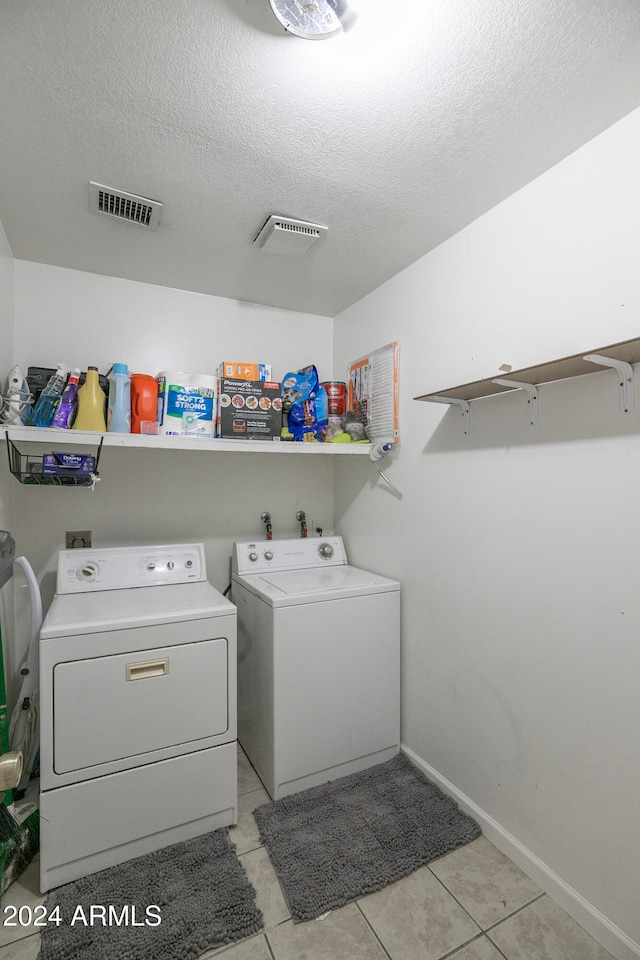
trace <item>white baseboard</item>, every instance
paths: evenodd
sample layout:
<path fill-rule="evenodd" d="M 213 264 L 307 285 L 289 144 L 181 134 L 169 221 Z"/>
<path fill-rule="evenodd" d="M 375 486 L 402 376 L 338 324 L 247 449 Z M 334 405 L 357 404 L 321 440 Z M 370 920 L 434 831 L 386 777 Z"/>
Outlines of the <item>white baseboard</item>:
<path fill-rule="evenodd" d="M 485 836 L 518 866 L 560 906 L 618 960 L 637 960 L 640 956 L 640 945 L 629 937 L 506 830 L 407 746 L 401 744 L 401 750 L 426 776 L 440 787 L 442 791 L 454 799 L 461 809 L 473 817 L 480 825 Z"/>

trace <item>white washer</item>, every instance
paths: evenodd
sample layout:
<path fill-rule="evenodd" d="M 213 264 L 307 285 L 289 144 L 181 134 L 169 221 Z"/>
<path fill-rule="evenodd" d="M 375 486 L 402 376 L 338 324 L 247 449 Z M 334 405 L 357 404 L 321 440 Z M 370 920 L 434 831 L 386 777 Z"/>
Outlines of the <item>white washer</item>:
<path fill-rule="evenodd" d="M 40 880 L 43 891 L 159 848 L 237 822 L 236 608 L 207 581 L 203 543 L 176 545 L 78 549 L 59 552 L 56 593 L 42 627 L 40 647 L 41 711 Z"/>
<path fill-rule="evenodd" d="M 399 751 L 400 727 L 400 583 L 349 565 L 341 537 L 234 543 L 232 563 L 232 596 L 238 611 L 238 736 L 242 746 L 273 800 L 287 795 L 390 759 Z"/>

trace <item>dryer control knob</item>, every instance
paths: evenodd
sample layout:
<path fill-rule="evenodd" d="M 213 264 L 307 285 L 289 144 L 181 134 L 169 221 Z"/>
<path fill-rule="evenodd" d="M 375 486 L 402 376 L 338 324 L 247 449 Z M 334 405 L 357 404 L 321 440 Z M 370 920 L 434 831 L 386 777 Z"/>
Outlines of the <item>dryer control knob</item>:
<path fill-rule="evenodd" d="M 319 555 L 324 559 L 328 559 L 332 558 L 334 554 L 334 550 L 330 543 L 324 542 L 318 548 Z"/>
<path fill-rule="evenodd" d="M 249 554 L 249 561 L 254 562 L 258 560 L 258 554 L 254 552 L 253 552 Z"/>
<path fill-rule="evenodd" d="M 265 560 L 269 561 L 273 559 L 273 552 L 269 550 L 268 550 L 264 552 L 264 556 Z"/>
<path fill-rule="evenodd" d="M 85 582 L 91 582 L 95 580 L 100 571 L 98 564 L 94 562 L 90 561 L 77 568 L 76 575 L 79 580 Z"/>

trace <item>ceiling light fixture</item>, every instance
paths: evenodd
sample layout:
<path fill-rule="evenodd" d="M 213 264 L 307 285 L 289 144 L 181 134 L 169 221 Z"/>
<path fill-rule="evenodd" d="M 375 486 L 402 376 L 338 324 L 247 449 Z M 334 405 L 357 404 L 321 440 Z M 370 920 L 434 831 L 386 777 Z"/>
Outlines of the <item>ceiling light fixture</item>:
<path fill-rule="evenodd" d="M 357 19 L 357 14 L 347 0 L 269 0 L 273 13 L 286 30 L 298 37 L 311 40 L 327 39 L 352 28 Z"/>

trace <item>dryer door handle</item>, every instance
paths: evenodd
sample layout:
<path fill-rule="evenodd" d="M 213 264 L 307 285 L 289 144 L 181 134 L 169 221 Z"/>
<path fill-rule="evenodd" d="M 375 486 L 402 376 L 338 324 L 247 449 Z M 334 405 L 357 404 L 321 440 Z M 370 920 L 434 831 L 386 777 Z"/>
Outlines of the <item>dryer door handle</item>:
<path fill-rule="evenodd" d="M 170 671 L 170 657 L 153 660 L 125 664 L 126 682 L 135 680 L 146 679 L 168 675 Z"/>

